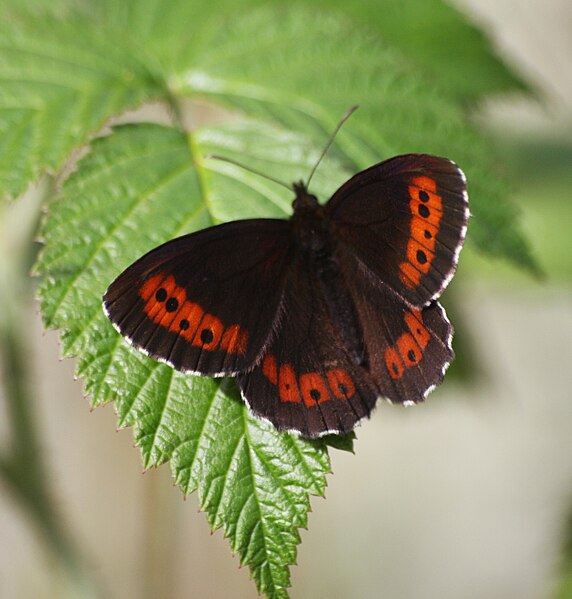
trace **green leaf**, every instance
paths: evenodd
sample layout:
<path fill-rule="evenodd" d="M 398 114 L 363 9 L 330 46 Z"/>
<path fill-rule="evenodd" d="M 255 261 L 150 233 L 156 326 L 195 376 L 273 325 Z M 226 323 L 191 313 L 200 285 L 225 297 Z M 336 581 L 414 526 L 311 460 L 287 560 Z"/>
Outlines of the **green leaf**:
<path fill-rule="evenodd" d="M 493 53 L 486 30 L 479 29 L 453 5 L 439 0 L 384 0 L 374 3 L 367 0 L 358 0 L 350 3 L 340 0 L 335 0 L 334 4 L 347 11 L 358 22 L 378 31 L 386 42 L 396 47 L 410 60 L 421 68 L 427 81 L 435 81 L 438 86 L 462 101 L 475 101 L 494 93 L 526 90 L 528 86 L 504 64 L 503 59 Z M 332 0 L 314 0 L 321 5 L 331 4 Z"/>
<path fill-rule="evenodd" d="M 474 25 L 456 8 L 441 0 L 353 0 L 291 0 L 289 8 L 310 8 L 316 11 L 335 10 L 348 17 L 363 31 L 364 27 L 396 48 L 422 71 L 426 81 L 434 81 L 455 98 L 462 101 L 476 101 L 488 94 L 527 89 L 526 84 L 504 64 L 501 58 L 494 53 L 485 32 Z M 164 58 L 163 62 L 183 68 L 193 62 L 195 49 L 202 45 L 204 23 L 210 19 L 219 21 L 223 18 L 232 23 L 254 9 L 273 5 L 277 8 L 284 8 L 284 0 L 242 0 L 239 4 L 232 0 L 218 0 L 209 3 L 193 2 L 174 2 L 166 3 L 161 0 L 129 0 L 119 3 L 113 0 L 97 3 L 100 12 L 107 21 L 147 39 L 156 53 Z M 192 27 L 196 23 L 200 23 L 200 27 Z"/>
<path fill-rule="evenodd" d="M 310 442 L 277 431 L 270 425 L 251 417 L 231 383 L 182 375 L 130 348 L 109 324 L 101 309 L 101 297 L 110 281 L 133 260 L 166 239 L 207 226 L 217 219 L 285 215 L 292 198 L 288 191 L 234 166 L 208 159 L 200 170 L 194 166 L 208 152 L 232 156 L 234 152 L 269 172 L 283 170 L 295 177 L 307 172 L 317 153 L 303 137 L 256 123 L 247 122 L 199 130 L 191 140 L 176 130 L 154 125 L 123 126 L 115 129 L 109 137 L 98 139 L 65 186 L 62 195 L 51 206 L 42 232 L 46 244 L 35 270 L 43 277 L 40 293 L 45 326 L 61 328 L 64 355 L 79 355 L 78 371 L 95 406 L 114 399 L 121 426 L 134 426 L 146 467 L 170 460 L 174 475 L 186 494 L 195 490 L 213 528 L 223 527 L 232 547 L 250 567 L 260 591 L 279 598 L 289 585 L 288 565 L 295 561 L 299 526 L 305 526 L 310 494 L 323 495 L 329 464 L 326 441 Z M 335 187 L 347 174 L 330 160 L 325 162 L 316 182 Z M 342 449 L 351 449 L 351 440 L 345 437 L 339 442 Z"/>

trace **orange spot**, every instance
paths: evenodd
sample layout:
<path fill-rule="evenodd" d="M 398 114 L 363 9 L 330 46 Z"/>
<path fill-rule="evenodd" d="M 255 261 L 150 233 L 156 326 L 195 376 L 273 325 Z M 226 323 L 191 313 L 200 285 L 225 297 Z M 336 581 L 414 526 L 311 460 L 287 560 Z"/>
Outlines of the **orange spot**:
<path fill-rule="evenodd" d="M 242 331 L 241 329 L 238 341 L 236 347 L 236 353 L 243 355 L 246 351 L 247 344 L 248 340 L 248 332 L 246 331 Z"/>
<path fill-rule="evenodd" d="M 174 278 L 171 276 L 164 278 L 163 274 L 152 277 L 139 291 L 139 295 L 143 297 L 143 292 L 147 295 L 147 300 L 144 309 L 149 318 L 155 323 L 160 324 L 166 312 L 165 301 L 157 301 L 156 296 L 156 292 L 160 289 L 165 289 L 166 299 L 168 299 L 169 295 L 167 287 L 172 290 L 175 286 Z"/>
<path fill-rule="evenodd" d="M 414 239 L 426 248 L 432 251 L 435 246 L 435 239 L 438 233 L 438 228 L 425 220 L 417 216 L 414 215 L 410 226 L 411 237 Z"/>
<path fill-rule="evenodd" d="M 398 353 L 394 347 L 390 347 L 385 350 L 384 356 L 386 365 L 389 373 L 392 378 L 397 379 L 401 378 L 404 372 L 405 368 L 403 363 Z"/>
<path fill-rule="evenodd" d="M 308 406 L 312 406 L 323 402 L 331 398 L 327 384 L 322 375 L 318 373 L 308 373 L 300 376 L 300 388 L 304 402 Z"/>
<path fill-rule="evenodd" d="M 278 373 L 277 368 L 276 359 L 273 355 L 269 354 L 264 357 L 263 363 L 263 367 L 262 371 L 264 375 L 273 385 L 276 385 L 278 381 Z"/>
<path fill-rule="evenodd" d="M 165 289 L 167 293 L 168 296 L 171 296 L 174 292 L 177 287 L 176 282 L 173 276 L 171 275 L 170 275 L 164 279 L 161 283 L 160 287 Z"/>
<path fill-rule="evenodd" d="M 151 297 L 147 302 L 144 309 L 149 318 L 155 323 L 159 323 L 165 312 L 165 307 L 163 303 L 156 301 L 154 297 Z"/>
<path fill-rule="evenodd" d="M 142 299 L 146 301 L 150 299 L 154 295 L 156 291 L 160 286 L 164 278 L 164 274 L 159 274 L 147 279 L 139 290 L 139 294 Z"/>
<path fill-rule="evenodd" d="M 430 178 L 422 176 L 414 178 L 410 187 L 409 185 L 410 204 L 410 208 L 413 215 L 422 218 L 423 220 L 432 224 L 438 228 L 441 218 L 443 209 L 441 196 L 436 194 L 436 182 Z M 423 212 L 428 212 L 427 217 Z M 425 210 L 419 206 L 425 206 Z"/>
<path fill-rule="evenodd" d="M 177 317 L 170 326 L 170 330 L 179 334 L 190 342 L 195 334 L 204 314 L 204 310 L 197 304 L 185 300 L 183 306 L 178 310 Z M 181 327 L 181 321 L 187 321 L 188 325 L 186 329 Z"/>
<path fill-rule="evenodd" d="M 280 400 L 283 402 L 301 402 L 300 392 L 299 391 L 295 373 L 293 367 L 289 364 L 284 364 L 280 366 L 278 380 L 279 392 Z"/>
<path fill-rule="evenodd" d="M 351 377 L 347 371 L 342 369 L 333 369 L 328 371 L 326 375 L 328 383 L 335 397 L 342 399 L 350 399 L 355 393 L 355 386 Z"/>
<path fill-rule="evenodd" d="M 415 310 L 405 314 L 405 322 L 415 340 L 422 349 L 425 349 L 430 340 L 431 336 L 427 329 L 423 325 L 422 316 L 420 311 Z"/>
<path fill-rule="evenodd" d="M 187 300 L 185 288 L 177 285 L 173 276 L 160 273 L 148 279 L 140 288 L 138 292 L 140 297 L 146 302 L 144 309 L 148 317 L 155 323 L 174 333 L 179 334 L 194 345 L 212 351 L 221 345 L 221 349 L 230 353 L 244 354 L 246 350 L 248 335 L 246 331 L 242 331 L 239 325 L 232 325 L 226 329 L 221 321 L 211 314 L 206 314 L 200 305 Z M 157 300 L 157 293 L 161 289 L 165 299 Z"/>
<path fill-rule="evenodd" d="M 425 191 L 434 193 L 436 190 L 436 181 L 426 176 L 417 176 L 412 181 L 413 185 L 418 187 Z"/>
<path fill-rule="evenodd" d="M 172 325 L 175 330 L 178 331 L 178 324 L 179 320 L 178 315 L 186 300 L 186 294 L 184 289 L 173 284 L 169 286 L 168 296 L 166 301 L 160 303 L 163 307 L 163 313 L 161 318 L 155 320 L 158 324 L 170 330 Z M 168 302 L 176 300 L 176 309 L 172 311 L 167 311 Z M 174 283 L 173 277 L 170 277 L 166 280 L 172 279 Z M 163 284 L 163 288 L 167 289 Z"/>
<path fill-rule="evenodd" d="M 192 341 L 193 345 L 198 346 L 210 351 L 215 350 L 219 344 L 223 333 L 224 327 L 221 321 L 211 314 L 204 314 L 199 326 L 197 329 Z"/>
<path fill-rule="evenodd" d="M 427 249 L 416 241 L 415 239 L 410 239 L 407 246 L 407 258 L 410 264 L 411 264 L 419 271 L 425 274 L 429 271 L 430 266 L 435 254 Z"/>
<path fill-rule="evenodd" d="M 397 341 L 397 347 L 403 361 L 406 366 L 410 366 L 419 363 L 422 358 L 422 351 L 412 335 L 408 333 L 403 333 Z"/>
<path fill-rule="evenodd" d="M 407 286 L 412 289 L 416 287 L 419 283 L 421 278 L 421 272 L 415 268 L 408 262 L 403 262 L 399 264 L 400 270 L 400 278 L 403 283 Z"/>
<path fill-rule="evenodd" d="M 242 331 L 239 325 L 232 325 L 225 330 L 221 342 L 221 349 L 230 353 L 244 354 L 246 350 L 246 344 L 248 336 L 247 333 Z"/>

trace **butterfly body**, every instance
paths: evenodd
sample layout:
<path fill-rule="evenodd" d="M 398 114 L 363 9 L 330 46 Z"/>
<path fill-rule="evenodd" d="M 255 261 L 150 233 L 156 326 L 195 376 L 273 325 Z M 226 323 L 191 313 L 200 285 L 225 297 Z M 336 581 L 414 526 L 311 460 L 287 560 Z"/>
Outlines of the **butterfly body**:
<path fill-rule="evenodd" d="M 433 156 L 410 154 L 389 159 L 355 175 L 324 205 L 300 183 L 294 184 L 293 216 L 288 220 L 258 219 L 231 222 L 172 240 L 141 257 L 115 280 L 104 295 L 104 309 L 115 327 L 135 346 L 182 371 L 215 376 L 235 375 L 243 396 L 253 412 L 285 430 L 295 431 L 308 437 L 347 432 L 370 413 L 380 396 L 397 403 L 418 403 L 439 383 L 452 357 L 452 329 L 441 306 L 435 301 L 452 277 L 466 232 L 468 205 L 464 175 L 451 161 Z"/>
<path fill-rule="evenodd" d="M 290 220 L 292 229 L 293 245 L 298 254 L 298 260 L 306 264 L 314 281 L 325 301 L 329 315 L 335 323 L 339 339 L 348 350 L 357 364 L 363 363 L 364 359 L 363 337 L 357 313 L 348 289 L 348 283 L 345 279 L 336 254 L 337 248 L 335 234 L 322 206 L 318 202 L 317 197 L 308 193 L 304 183 L 294 184 L 296 198 L 292 204 L 294 212 Z"/>

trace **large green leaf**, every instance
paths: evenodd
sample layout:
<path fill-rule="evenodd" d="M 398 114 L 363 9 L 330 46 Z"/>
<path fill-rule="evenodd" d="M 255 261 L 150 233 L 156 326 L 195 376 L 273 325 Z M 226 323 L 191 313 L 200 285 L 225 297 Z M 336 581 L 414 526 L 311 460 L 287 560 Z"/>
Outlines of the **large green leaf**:
<path fill-rule="evenodd" d="M 231 156 L 236 152 L 269 171 L 283 169 L 295 177 L 310 170 L 308 161 L 315 158 L 306 139 L 255 123 L 242 123 L 197 131 L 191 143 L 183 133 L 161 126 L 122 126 L 108 137 L 97 140 L 51 208 L 43 230 L 45 247 L 36 268 L 43 280 L 40 292 L 45 325 L 62 329 L 63 354 L 80 356 L 78 368 L 94 405 L 114 399 L 121 426 L 134 426 L 146 467 L 170 460 L 175 478 L 186 493 L 198 490 L 200 503 L 214 529 L 223 526 L 233 548 L 250 567 L 261 592 L 282 597 L 289 583 L 288 565 L 294 563 L 299 526 L 305 526 L 310 494 L 323 494 L 329 463 L 325 442 L 309 442 L 276 431 L 272 426 L 251 416 L 229 380 L 222 384 L 210 379 L 185 376 L 132 350 L 109 324 L 101 308 L 101 296 L 112 279 L 135 258 L 162 241 L 188 231 L 200 229 L 216 220 L 254 216 L 284 216 L 291 200 L 288 191 L 236 167 L 209 159 L 200 169 L 195 166 L 207 152 Z M 316 180 L 323 187 L 334 186 L 346 175 L 338 166 L 327 162 Z M 350 450 L 350 439 L 334 444 Z"/>

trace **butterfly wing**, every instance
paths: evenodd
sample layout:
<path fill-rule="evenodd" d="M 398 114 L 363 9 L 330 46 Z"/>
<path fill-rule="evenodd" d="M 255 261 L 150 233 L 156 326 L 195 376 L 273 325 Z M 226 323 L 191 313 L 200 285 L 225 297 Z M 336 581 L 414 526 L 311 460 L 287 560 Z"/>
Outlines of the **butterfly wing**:
<path fill-rule="evenodd" d="M 270 344 L 260 364 L 252 370 L 236 377 L 244 399 L 255 414 L 273 423 L 278 429 L 296 431 L 307 437 L 316 437 L 329 433 L 344 433 L 353 429 L 357 421 L 369 415 L 378 397 L 376 386 L 366 370 L 357 364 L 345 347 L 335 322 L 327 308 L 326 302 L 309 264 L 301 260 L 294 263 L 287 277 L 280 328 Z"/>
<path fill-rule="evenodd" d="M 422 154 L 408 154 L 389 159 L 360 172 L 338 189 L 325 208 L 337 240 L 352 250 L 361 266 L 383 281 L 413 306 L 421 307 L 438 297 L 453 276 L 464 239 L 469 215 L 465 176 L 459 168 L 448 159 Z"/>
<path fill-rule="evenodd" d="M 363 340 L 366 351 L 366 362 L 368 371 L 376 386 L 380 395 L 392 402 L 408 404 L 421 402 L 442 380 L 446 370 L 453 358 L 452 342 L 453 330 L 442 307 L 435 300 L 423 308 L 416 308 L 407 304 L 400 295 L 379 281 L 367 271 L 361 270 L 356 257 L 347 253 L 341 260 L 344 271 L 358 273 L 350 290 L 362 327 Z"/>
<path fill-rule="evenodd" d="M 104 310 L 117 330 L 133 345 L 154 358 L 165 362 L 182 371 L 210 375 L 234 374 L 252 367 L 264 351 L 277 320 L 283 292 L 283 283 L 291 258 L 291 232 L 287 221 L 270 219 L 254 219 L 227 223 L 174 239 L 151 251 L 126 269 L 110 286 L 104 296 Z"/>

